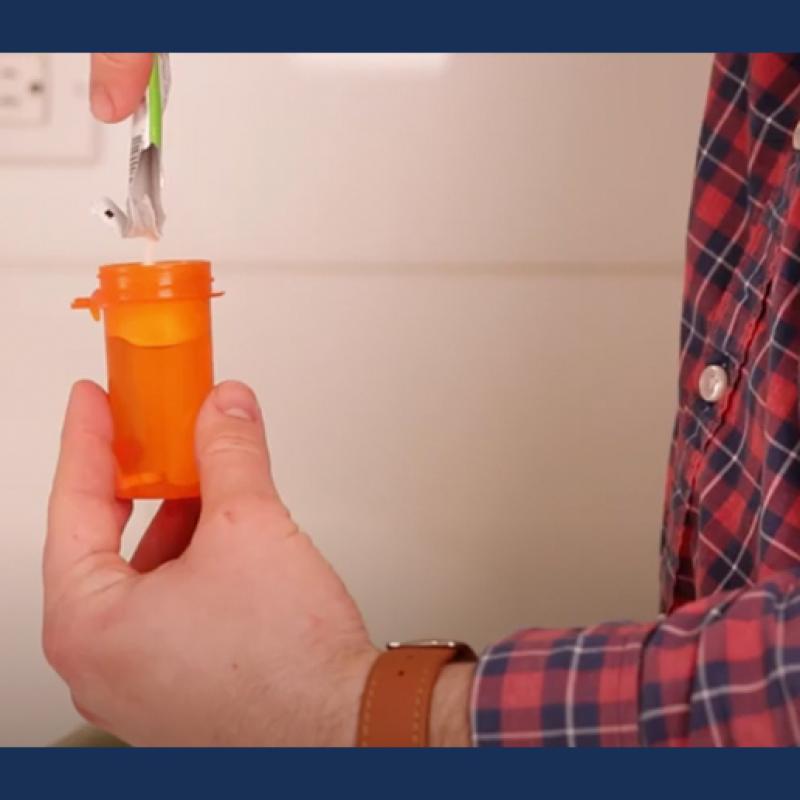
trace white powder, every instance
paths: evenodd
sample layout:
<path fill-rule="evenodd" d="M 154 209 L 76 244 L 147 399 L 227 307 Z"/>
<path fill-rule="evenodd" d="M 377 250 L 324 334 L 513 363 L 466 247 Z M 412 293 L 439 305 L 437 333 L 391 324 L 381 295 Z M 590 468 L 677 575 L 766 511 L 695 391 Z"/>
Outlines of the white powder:
<path fill-rule="evenodd" d="M 153 265 L 155 262 L 155 257 L 156 241 L 149 238 L 145 238 L 144 243 L 144 253 L 142 263 L 144 265 Z"/>

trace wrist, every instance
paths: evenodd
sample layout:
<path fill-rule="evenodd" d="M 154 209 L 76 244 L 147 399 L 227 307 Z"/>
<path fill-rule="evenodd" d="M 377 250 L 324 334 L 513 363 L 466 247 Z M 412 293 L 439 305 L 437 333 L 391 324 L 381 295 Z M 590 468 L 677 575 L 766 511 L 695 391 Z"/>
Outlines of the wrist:
<path fill-rule="evenodd" d="M 363 687 L 357 726 L 356 744 L 360 747 L 465 747 L 471 744 L 469 706 L 476 656 L 468 645 L 457 641 L 428 639 L 402 643 L 390 642 L 385 650 L 373 658 Z"/>
<path fill-rule="evenodd" d="M 348 660 L 347 665 L 343 670 L 334 690 L 334 701 L 338 707 L 335 716 L 338 720 L 331 742 L 326 743 L 341 747 L 352 747 L 356 741 L 359 711 L 361 705 L 363 693 L 368 680 L 371 669 L 380 652 L 377 648 L 371 646 Z"/>
<path fill-rule="evenodd" d="M 469 706 L 475 667 L 475 663 L 452 663 L 443 668 L 434 687 L 431 704 L 429 738 L 431 747 L 471 747 L 471 736 Z"/>

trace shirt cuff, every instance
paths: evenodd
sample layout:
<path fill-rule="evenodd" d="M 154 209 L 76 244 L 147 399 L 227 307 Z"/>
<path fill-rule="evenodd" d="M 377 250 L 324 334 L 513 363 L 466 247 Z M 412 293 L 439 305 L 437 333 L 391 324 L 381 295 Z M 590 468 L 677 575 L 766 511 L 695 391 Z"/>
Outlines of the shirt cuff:
<path fill-rule="evenodd" d="M 639 683 L 643 643 L 652 629 L 653 624 L 615 623 L 580 629 L 526 629 L 489 647 L 481 656 L 474 678 L 471 707 L 473 744 L 479 746 L 639 746 Z"/>

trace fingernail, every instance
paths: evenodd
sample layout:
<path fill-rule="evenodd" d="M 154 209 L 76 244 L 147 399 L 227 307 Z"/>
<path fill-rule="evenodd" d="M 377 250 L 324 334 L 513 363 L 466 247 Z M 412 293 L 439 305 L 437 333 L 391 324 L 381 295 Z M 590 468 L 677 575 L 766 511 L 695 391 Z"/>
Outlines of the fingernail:
<path fill-rule="evenodd" d="M 101 121 L 106 122 L 112 121 L 114 114 L 114 105 L 108 92 L 102 84 L 96 84 L 91 87 L 90 104 L 91 110 L 94 116 Z"/>
<path fill-rule="evenodd" d="M 249 421 L 256 421 L 259 417 L 259 407 L 254 394 L 249 388 L 239 383 L 230 381 L 223 383 L 216 387 L 214 394 L 215 404 L 220 411 L 228 416 Z"/>

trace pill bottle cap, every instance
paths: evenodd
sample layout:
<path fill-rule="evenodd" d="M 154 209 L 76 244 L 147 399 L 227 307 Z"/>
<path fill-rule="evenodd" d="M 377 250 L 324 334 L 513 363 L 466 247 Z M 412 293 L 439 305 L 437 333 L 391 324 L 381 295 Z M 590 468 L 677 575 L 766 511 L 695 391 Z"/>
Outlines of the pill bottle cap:
<path fill-rule="evenodd" d="M 95 321 L 99 319 L 101 310 L 118 304 L 170 300 L 186 300 L 216 297 L 223 293 L 212 291 L 211 263 L 204 260 L 171 260 L 146 265 L 135 262 L 101 266 L 98 272 L 99 286 L 89 297 L 78 298 L 72 302 L 72 309 L 89 309 Z"/>

